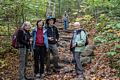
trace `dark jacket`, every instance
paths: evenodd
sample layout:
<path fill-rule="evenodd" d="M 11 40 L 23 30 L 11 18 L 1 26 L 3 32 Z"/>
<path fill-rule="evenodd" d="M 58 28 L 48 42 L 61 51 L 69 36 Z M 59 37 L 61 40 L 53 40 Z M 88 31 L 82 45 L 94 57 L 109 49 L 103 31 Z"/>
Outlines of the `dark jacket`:
<path fill-rule="evenodd" d="M 28 49 L 30 46 L 30 41 L 29 41 L 31 36 L 29 32 L 29 31 L 24 30 L 20 29 L 17 34 L 17 41 L 19 45 L 19 48 L 24 48 L 26 46 Z"/>
<path fill-rule="evenodd" d="M 54 26 L 51 27 L 47 26 L 47 36 L 49 37 L 53 37 L 54 40 L 53 41 L 49 41 L 48 39 L 48 43 L 50 44 L 56 44 L 57 43 L 56 38 L 58 41 L 59 37 L 58 29 Z"/>

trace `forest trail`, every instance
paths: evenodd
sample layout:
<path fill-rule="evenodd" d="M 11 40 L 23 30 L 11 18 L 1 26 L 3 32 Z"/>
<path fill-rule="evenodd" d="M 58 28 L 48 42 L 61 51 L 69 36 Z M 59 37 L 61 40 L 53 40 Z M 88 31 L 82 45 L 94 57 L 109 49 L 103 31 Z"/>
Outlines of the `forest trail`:
<path fill-rule="evenodd" d="M 59 27 L 60 37 L 58 49 L 59 49 L 60 65 L 64 66 L 62 67 L 64 68 L 60 69 L 60 72 L 58 73 L 52 73 L 52 75 L 47 75 L 41 80 L 80 80 L 78 79 L 77 78 L 77 77 L 75 73 L 74 64 L 71 63 L 72 57 L 72 55 L 69 49 L 71 36 L 72 36 L 72 31 L 77 28 L 75 27 L 69 26 L 69 29 L 66 31 L 63 30 L 63 26 L 62 23 L 60 23 L 56 25 L 60 26 Z M 95 51 L 94 50 L 95 55 L 93 59 L 92 58 L 92 62 L 84 66 L 85 72 L 85 76 L 86 80 L 118 80 L 120 79 L 113 75 L 116 73 L 116 70 L 112 69 L 109 67 L 108 58 L 107 59 L 106 55 L 101 54 L 102 50 L 105 50 L 100 47 L 97 47 Z M 0 74 L 1 78 L 0 80 L 18 80 L 18 71 L 19 61 L 19 57 L 17 53 L 15 54 L 11 53 L 7 53 L 5 56 L 5 62 L 8 64 L 3 68 L 1 70 L 2 72 Z M 29 55 L 28 63 L 27 67 L 27 71 L 26 73 L 28 77 L 34 76 L 33 75 L 33 61 L 31 56 Z M 90 36 L 89 39 L 90 44 L 92 45 L 94 43 L 93 41 L 93 37 Z M 93 32 L 88 32 L 91 33 Z M 100 57 L 103 56 L 102 58 Z M 89 35 L 91 35 L 90 33 Z"/>

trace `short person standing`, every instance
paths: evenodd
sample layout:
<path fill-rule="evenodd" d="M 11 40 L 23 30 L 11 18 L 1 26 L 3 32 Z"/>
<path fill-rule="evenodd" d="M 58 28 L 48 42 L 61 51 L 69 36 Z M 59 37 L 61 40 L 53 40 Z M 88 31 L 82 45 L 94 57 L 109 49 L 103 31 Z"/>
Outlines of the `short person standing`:
<path fill-rule="evenodd" d="M 32 46 L 34 51 L 34 69 L 35 77 L 41 77 L 44 72 L 44 58 L 46 53 L 45 49 L 49 48 L 48 47 L 47 31 L 43 26 L 44 25 L 42 20 L 38 20 L 36 24 L 37 27 L 33 30 L 32 34 L 33 40 Z M 40 63 L 40 67 L 39 65 Z"/>

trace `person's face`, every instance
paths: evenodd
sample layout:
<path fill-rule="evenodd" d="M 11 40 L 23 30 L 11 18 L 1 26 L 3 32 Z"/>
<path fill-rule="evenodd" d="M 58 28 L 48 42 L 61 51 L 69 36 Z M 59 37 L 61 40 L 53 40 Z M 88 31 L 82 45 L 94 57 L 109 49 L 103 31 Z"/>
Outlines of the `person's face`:
<path fill-rule="evenodd" d="M 49 25 L 53 25 L 54 24 L 54 20 L 52 19 L 51 19 L 48 21 Z"/>
<path fill-rule="evenodd" d="M 29 31 L 31 29 L 31 25 L 29 24 L 28 24 L 24 27 L 26 28 L 24 29 Z"/>
<path fill-rule="evenodd" d="M 41 21 L 39 22 L 38 23 L 38 28 L 42 28 L 43 24 L 43 22 Z"/>

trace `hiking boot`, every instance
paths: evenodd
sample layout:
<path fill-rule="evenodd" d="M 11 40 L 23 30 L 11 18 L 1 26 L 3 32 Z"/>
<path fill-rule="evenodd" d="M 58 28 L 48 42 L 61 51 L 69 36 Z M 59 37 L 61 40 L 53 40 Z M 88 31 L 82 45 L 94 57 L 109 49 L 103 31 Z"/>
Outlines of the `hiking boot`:
<path fill-rule="evenodd" d="M 51 75 L 52 73 L 52 71 L 48 71 L 47 74 L 47 75 Z"/>
<path fill-rule="evenodd" d="M 64 67 L 58 65 L 58 66 L 55 67 L 55 69 L 60 69 Z"/>
<path fill-rule="evenodd" d="M 40 78 L 46 77 L 45 76 L 44 72 L 43 74 L 40 74 Z"/>
<path fill-rule="evenodd" d="M 81 75 L 78 75 L 78 79 L 81 80 L 85 80 L 85 78 L 83 74 L 79 74 Z"/>
<path fill-rule="evenodd" d="M 75 60 L 73 58 L 72 60 L 72 64 L 75 64 Z"/>
<path fill-rule="evenodd" d="M 60 72 L 60 70 L 55 68 L 53 68 L 53 72 L 56 73 Z"/>
<path fill-rule="evenodd" d="M 36 78 L 33 80 L 42 80 L 40 78 Z"/>
<path fill-rule="evenodd" d="M 40 74 L 39 73 L 35 75 L 36 78 L 40 78 Z"/>

